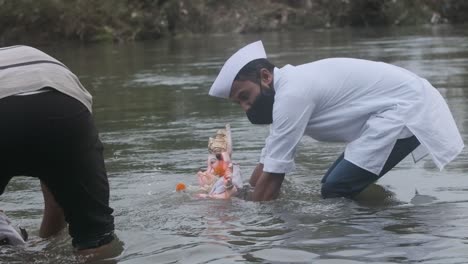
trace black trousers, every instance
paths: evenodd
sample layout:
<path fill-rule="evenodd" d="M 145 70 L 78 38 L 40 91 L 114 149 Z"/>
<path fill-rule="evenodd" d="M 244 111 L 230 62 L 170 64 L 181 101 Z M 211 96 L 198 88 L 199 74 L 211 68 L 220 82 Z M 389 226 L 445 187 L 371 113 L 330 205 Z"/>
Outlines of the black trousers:
<path fill-rule="evenodd" d="M 13 176 L 30 176 L 38 178 L 48 187 L 55 199 L 64 211 L 65 218 L 69 225 L 69 232 L 73 240 L 73 245 L 79 249 L 96 247 L 112 240 L 114 227 L 113 209 L 109 207 L 109 186 L 103 156 L 103 148 L 91 114 L 85 106 L 77 100 L 54 90 L 42 93 L 23 96 L 11 96 L 0 99 L 0 195 Z"/>
<path fill-rule="evenodd" d="M 363 191 L 366 187 L 377 180 L 389 171 L 408 155 L 420 145 L 420 143 L 415 136 L 412 136 L 407 138 L 397 140 L 380 174 L 376 175 L 371 172 L 361 168 L 344 159 L 344 153 L 339 157 L 329 169 L 322 179 L 322 185 L 321 192 L 323 198 L 327 198 L 344 197 L 351 198 Z"/>

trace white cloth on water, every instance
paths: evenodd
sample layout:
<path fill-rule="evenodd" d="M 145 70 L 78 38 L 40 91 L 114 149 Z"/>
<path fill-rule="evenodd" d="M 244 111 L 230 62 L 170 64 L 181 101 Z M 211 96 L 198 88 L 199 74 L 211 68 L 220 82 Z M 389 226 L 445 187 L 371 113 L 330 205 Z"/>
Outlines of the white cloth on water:
<path fill-rule="evenodd" d="M 287 173 L 294 170 L 294 158 L 297 147 L 303 135 L 307 135 L 319 141 L 340 142 L 349 143 L 345 150 L 345 159 L 360 167 L 378 175 L 381 171 L 397 139 L 415 135 L 421 144 L 413 153 L 415 161 L 429 153 L 437 166 L 441 169 L 462 151 L 464 144 L 450 111 L 442 96 L 428 81 L 405 69 L 381 62 L 344 58 L 331 58 L 297 66 L 287 65 L 281 69 L 275 68 L 274 75 L 275 102 L 273 108 L 273 122 L 259 161 L 264 164 L 264 171 L 274 173 Z"/>
<path fill-rule="evenodd" d="M 7 244 L 10 245 L 21 245 L 25 244 L 25 242 L 21 236 L 15 229 L 11 224 L 10 220 L 8 218 L 5 214 L 4 212 L 0 211 L 0 241 L 7 239 Z"/>

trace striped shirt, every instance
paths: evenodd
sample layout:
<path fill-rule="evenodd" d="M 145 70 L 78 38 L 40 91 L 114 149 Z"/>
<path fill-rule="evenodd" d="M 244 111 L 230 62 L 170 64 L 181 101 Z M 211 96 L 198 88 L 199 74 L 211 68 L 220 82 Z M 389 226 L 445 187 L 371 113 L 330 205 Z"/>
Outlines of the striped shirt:
<path fill-rule="evenodd" d="M 91 113 L 92 109 L 92 96 L 83 86 L 78 79 L 64 64 L 43 52 L 37 49 L 27 46 L 18 45 L 9 47 L 0 48 L 0 99 L 8 96 L 34 93 L 46 87 L 50 87 L 76 99 L 85 105 Z"/>

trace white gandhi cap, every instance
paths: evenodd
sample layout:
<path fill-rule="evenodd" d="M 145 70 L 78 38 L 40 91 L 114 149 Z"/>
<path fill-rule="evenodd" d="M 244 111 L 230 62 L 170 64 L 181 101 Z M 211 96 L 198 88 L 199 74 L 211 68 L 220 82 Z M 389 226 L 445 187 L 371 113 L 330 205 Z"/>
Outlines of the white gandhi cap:
<path fill-rule="evenodd" d="M 210 89 L 209 95 L 217 97 L 225 98 L 229 98 L 230 93 L 232 84 L 236 76 L 243 67 L 250 62 L 257 59 L 266 58 L 266 54 L 263 46 L 262 41 L 257 41 L 247 45 L 239 50 L 228 59 L 223 66 L 221 70 Z"/>

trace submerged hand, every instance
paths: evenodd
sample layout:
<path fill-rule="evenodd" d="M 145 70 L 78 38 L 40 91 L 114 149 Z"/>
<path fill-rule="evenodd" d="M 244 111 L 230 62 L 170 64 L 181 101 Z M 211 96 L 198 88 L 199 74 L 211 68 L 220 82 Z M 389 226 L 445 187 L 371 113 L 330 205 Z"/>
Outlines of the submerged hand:
<path fill-rule="evenodd" d="M 279 196 L 280 189 L 284 178 L 285 174 L 281 173 L 273 173 L 263 172 L 256 183 L 254 190 L 252 194 L 252 201 L 267 201 L 275 199 Z"/>

